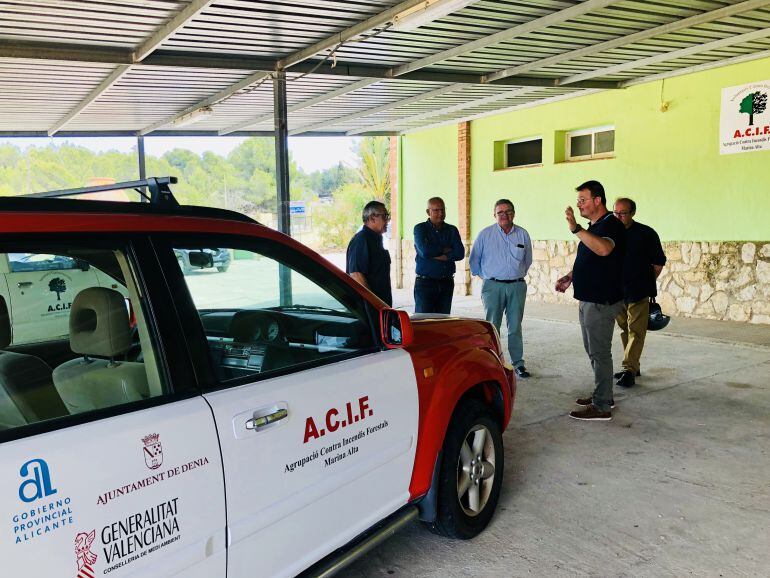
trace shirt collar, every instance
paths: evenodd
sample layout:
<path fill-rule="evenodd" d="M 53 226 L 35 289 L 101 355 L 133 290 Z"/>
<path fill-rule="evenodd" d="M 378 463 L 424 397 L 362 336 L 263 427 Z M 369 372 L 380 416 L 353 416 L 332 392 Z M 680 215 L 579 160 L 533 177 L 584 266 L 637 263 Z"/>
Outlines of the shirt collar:
<path fill-rule="evenodd" d="M 504 230 L 499 224 L 495 223 L 495 225 L 500 232 L 504 235 L 509 235 L 514 233 L 516 229 L 516 227 L 515 222 L 510 230 L 507 234 Z"/>

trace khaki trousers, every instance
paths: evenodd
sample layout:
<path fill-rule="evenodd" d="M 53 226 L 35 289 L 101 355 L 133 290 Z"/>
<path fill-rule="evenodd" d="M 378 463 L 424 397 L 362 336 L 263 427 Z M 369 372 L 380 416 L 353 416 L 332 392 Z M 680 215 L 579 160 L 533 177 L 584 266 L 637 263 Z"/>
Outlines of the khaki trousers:
<path fill-rule="evenodd" d="M 645 297 L 644 299 L 631 303 L 624 303 L 623 309 L 616 318 L 617 323 L 621 330 L 621 338 L 624 350 L 624 357 L 622 366 L 623 370 L 636 372 L 640 372 L 640 360 L 647 331 L 649 315 L 649 298 Z"/>

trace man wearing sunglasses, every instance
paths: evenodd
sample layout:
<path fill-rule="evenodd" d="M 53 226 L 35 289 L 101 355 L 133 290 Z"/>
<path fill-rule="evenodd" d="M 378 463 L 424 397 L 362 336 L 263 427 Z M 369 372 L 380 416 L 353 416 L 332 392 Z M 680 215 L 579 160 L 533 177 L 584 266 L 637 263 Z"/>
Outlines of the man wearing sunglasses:
<path fill-rule="evenodd" d="M 370 290 L 389 306 L 392 306 L 392 295 L 390 275 L 390 269 L 391 261 L 389 251 L 383 247 L 383 234 L 386 232 L 390 216 L 384 204 L 378 201 L 371 201 L 365 205 L 362 212 L 363 228 L 352 237 L 347 249 L 346 260 L 346 271 L 351 277 Z"/>
<path fill-rule="evenodd" d="M 637 205 L 631 198 L 618 198 L 614 205 L 614 215 L 625 225 L 627 246 L 623 264 L 624 305 L 616 320 L 621 330 L 621 339 L 624 349 L 624 357 L 621 371 L 615 374 L 618 386 L 629 387 L 635 385 L 635 378 L 640 375 L 640 362 L 649 320 L 649 298 L 657 295 L 656 281 L 667 261 L 658 235 L 654 229 L 634 220 Z"/>
<path fill-rule="evenodd" d="M 500 199 L 495 204 L 493 213 L 496 223 L 482 230 L 473 244 L 469 260 L 472 275 L 482 277 L 483 283 L 481 295 L 487 321 L 491 322 L 499 332 L 504 312 L 508 329 L 508 349 L 511 361 L 519 378 L 526 378 L 531 376 L 525 366 L 523 356 L 523 340 L 521 327 L 527 288 L 525 277 L 532 263 L 532 246 L 529 234 L 525 229 L 514 224 L 515 211 L 513 203 L 507 199 Z"/>

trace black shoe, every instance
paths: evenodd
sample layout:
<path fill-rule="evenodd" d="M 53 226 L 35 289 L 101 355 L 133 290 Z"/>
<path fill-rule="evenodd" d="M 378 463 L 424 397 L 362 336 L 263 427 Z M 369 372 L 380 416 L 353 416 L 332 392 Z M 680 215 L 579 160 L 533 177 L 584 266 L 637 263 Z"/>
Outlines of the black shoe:
<path fill-rule="evenodd" d="M 635 385 L 635 377 L 633 371 L 625 371 L 621 373 L 621 377 L 617 380 L 616 385 L 623 387 L 631 387 Z"/>
<path fill-rule="evenodd" d="M 526 369 L 524 365 L 522 365 L 514 368 L 517 376 L 518 377 L 523 379 L 531 377 L 531 375 Z"/>
<path fill-rule="evenodd" d="M 621 370 L 621 371 L 614 373 L 613 377 L 616 379 L 618 379 L 622 377 L 625 372 L 626 374 L 627 370 Z M 637 377 L 641 376 L 641 372 L 639 371 L 636 372 L 636 377 Z"/>
<path fill-rule="evenodd" d="M 612 412 L 600 412 L 592 405 L 587 405 L 584 409 L 570 412 L 569 417 L 580 420 L 593 421 L 608 421 L 612 419 Z"/>
<path fill-rule="evenodd" d="M 592 405 L 592 397 L 587 397 L 585 398 L 578 398 L 575 403 L 580 406 L 585 407 Z M 615 409 L 615 403 L 614 398 L 611 402 L 611 409 Z"/>

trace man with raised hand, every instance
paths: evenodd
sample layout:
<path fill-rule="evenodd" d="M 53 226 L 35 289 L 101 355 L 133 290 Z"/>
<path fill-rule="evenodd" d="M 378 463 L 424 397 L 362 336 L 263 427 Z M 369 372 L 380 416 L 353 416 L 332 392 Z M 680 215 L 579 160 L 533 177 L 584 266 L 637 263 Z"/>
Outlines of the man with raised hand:
<path fill-rule="evenodd" d="M 612 416 L 613 398 L 613 373 L 611 347 L 615 319 L 623 308 L 622 262 L 625 246 L 625 227 L 607 208 L 605 190 L 599 181 L 587 181 L 577 187 L 577 206 L 581 217 L 588 219 L 590 223 L 587 230 L 577 223 L 572 207 L 568 206 L 565 212 L 568 228 L 580 241 L 572 271 L 557 281 L 556 291 L 564 293 L 570 285 L 574 285 L 574 297 L 579 300 L 579 316 L 584 346 L 590 360 L 594 375 L 594 391 L 591 396 L 575 400 L 584 409 L 570 412 L 570 418 L 592 421 L 610 420 Z"/>

